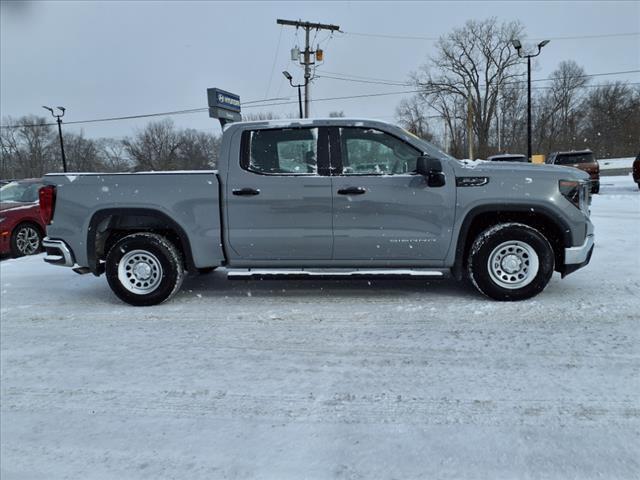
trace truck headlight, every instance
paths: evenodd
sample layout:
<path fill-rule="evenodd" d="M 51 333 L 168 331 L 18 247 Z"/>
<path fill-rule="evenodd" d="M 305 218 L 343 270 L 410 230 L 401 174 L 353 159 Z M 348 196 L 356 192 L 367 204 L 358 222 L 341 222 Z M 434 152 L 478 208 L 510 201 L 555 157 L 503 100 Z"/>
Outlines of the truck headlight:
<path fill-rule="evenodd" d="M 585 182 L 573 180 L 559 180 L 559 187 L 560 193 L 576 207 L 588 215 L 590 202 L 590 191 L 589 182 Z"/>

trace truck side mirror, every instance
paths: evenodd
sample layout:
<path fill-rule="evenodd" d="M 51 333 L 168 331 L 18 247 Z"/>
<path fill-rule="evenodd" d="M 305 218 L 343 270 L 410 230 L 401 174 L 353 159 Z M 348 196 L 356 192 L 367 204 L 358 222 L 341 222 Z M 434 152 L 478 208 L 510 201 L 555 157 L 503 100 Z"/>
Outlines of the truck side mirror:
<path fill-rule="evenodd" d="M 440 160 L 426 155 L 422 155 L 417 158 L 416 169 L 417 173 L 426 177 L 428 186 L 433 187 L 440 187 L 445 185 L 445 178 Z"/>

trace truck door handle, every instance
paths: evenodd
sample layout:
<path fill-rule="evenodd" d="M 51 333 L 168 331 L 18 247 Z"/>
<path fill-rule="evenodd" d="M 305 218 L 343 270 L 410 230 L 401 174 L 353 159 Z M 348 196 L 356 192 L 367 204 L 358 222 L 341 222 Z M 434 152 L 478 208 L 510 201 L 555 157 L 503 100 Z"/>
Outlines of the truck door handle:
<path fill-rule="evenodd" d="M 362 187 L 349 187 L 347 188 L 338 190 L 337 193 L 341 195 L 360 195 L 366 193 L 366 189 Z"/>
<path fill-rule="evenodd" d="M 257 195 L 261 192 L 260 191 L 259 189 L 247 188 L 244 188 L 240 189 L 236 189 L 232 190 L 233 195 L 242 196 L 250 196 Z"/>

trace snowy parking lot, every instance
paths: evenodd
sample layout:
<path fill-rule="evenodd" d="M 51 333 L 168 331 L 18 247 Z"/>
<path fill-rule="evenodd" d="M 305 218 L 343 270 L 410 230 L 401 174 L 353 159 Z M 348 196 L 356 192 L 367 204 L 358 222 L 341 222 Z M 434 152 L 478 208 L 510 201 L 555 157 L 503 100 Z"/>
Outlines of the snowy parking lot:
<path fill-rule="evenodd" d="M 596 248 L 590 265 L 561 281 L 557 273 L 539 297 L 518 303 L 497 303 L 452 280 L 397 279 L 309 280 L 227 280 L 223 271 L 186 280 L 182 291 L 170 302 L 156 307 L 136 308 L 123 304 L 112 294 L 105 280 L 44 264 L 41 256 L 1 261 L 1 467 L 1 479 L 114 478 L 237 478 L 294 479 L 523 478 L 628 479 L 640 477 L 640 194 L 629 176 L 603 177 L 601 193 L 593 199 L 592 218 L 596 228 Z"/>

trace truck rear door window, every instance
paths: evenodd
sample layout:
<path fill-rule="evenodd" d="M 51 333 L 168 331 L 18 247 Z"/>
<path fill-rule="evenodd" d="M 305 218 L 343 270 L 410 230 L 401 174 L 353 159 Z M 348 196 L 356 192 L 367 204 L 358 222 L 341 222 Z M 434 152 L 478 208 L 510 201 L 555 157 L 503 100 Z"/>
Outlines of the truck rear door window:
<path fill-rule="evenodd" d="M 243 149 L 242 168 L 259 174 L 282 175 L 318 175 L 318 128 L 297 128 L 295 129 L 271 129 L 248 131 L 243 133 Z"/>

